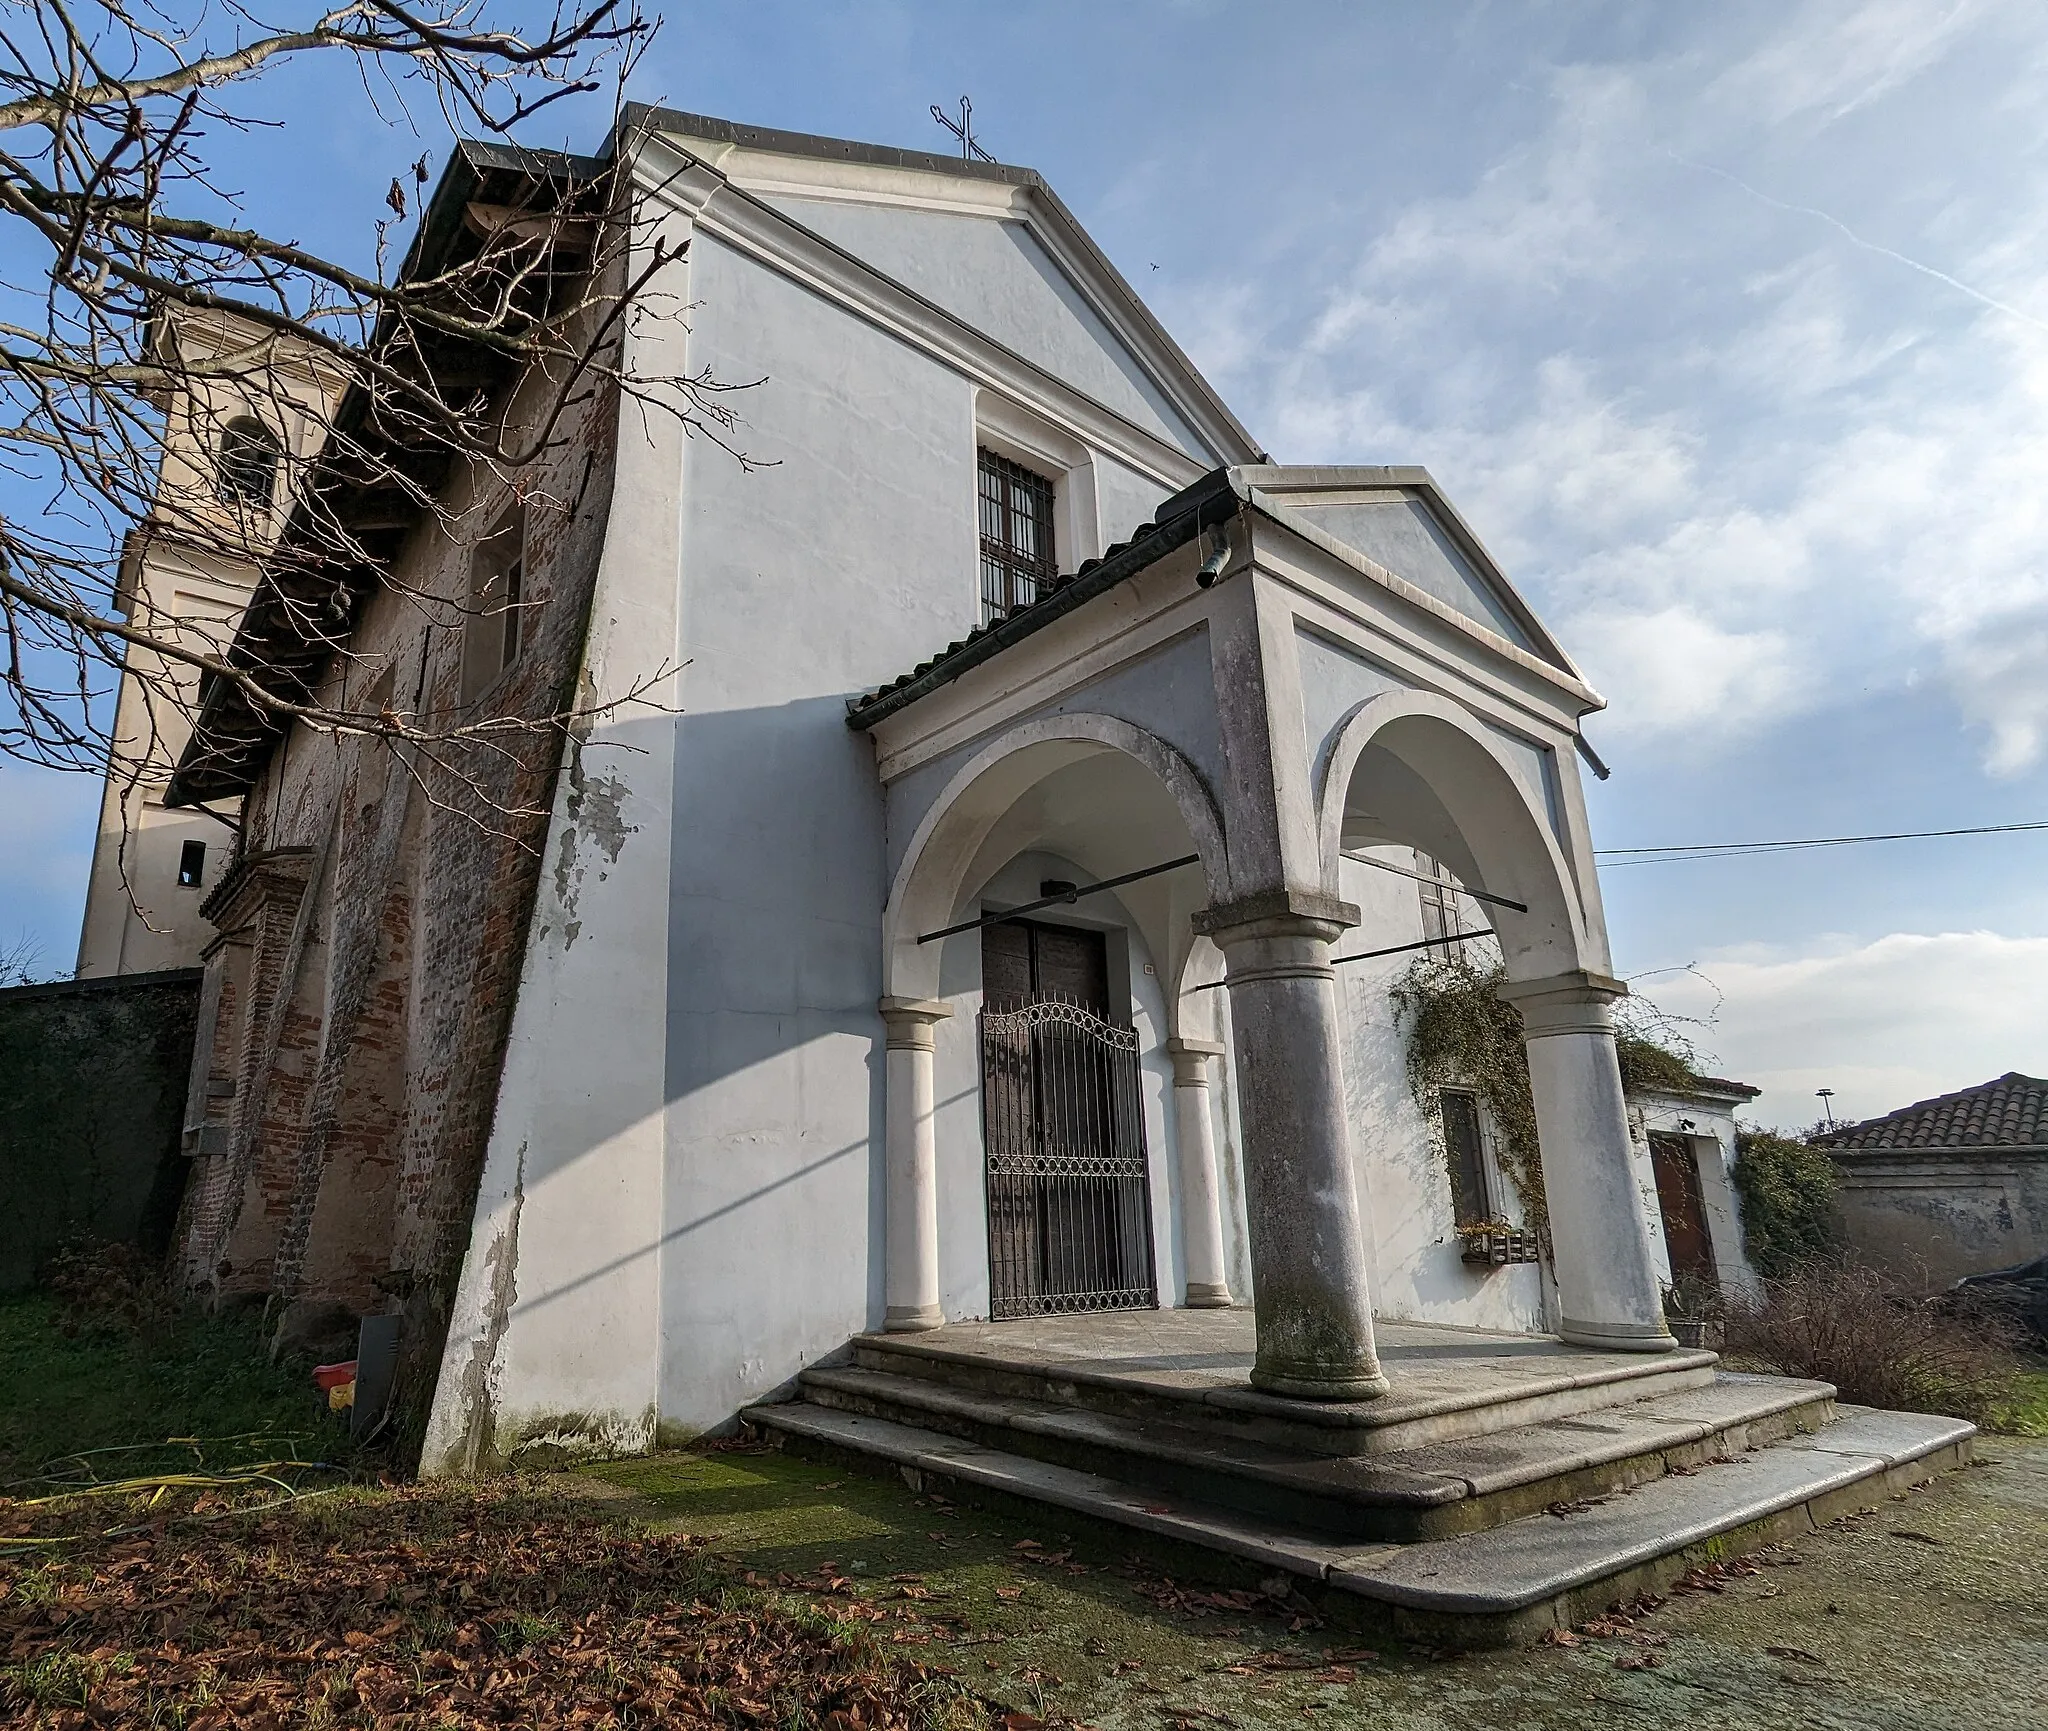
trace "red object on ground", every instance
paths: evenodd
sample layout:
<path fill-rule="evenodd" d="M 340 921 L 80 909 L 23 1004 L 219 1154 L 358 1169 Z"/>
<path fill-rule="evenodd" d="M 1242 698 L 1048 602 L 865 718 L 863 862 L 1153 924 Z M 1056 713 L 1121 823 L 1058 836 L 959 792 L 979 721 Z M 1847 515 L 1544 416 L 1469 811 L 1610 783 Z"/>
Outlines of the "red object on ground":
<path fill-rule="evenodd" d="M 316 1366 L 313 1372 L 313 1379 L 318 1389 L 325 1393 L 339 1386 L 354 1382 L 357 1376 L 357 1360 Z"/>

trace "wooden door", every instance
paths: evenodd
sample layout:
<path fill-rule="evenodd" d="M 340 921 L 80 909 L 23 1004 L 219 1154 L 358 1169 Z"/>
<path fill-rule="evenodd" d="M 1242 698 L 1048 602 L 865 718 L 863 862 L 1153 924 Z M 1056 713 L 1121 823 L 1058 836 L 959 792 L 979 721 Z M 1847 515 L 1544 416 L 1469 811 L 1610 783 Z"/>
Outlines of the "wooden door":
<path fill-rule="evenodd" d="M 1719 1287 L 1695 1152 L 1688 1137 L 1653 1132 L 1648 1139 L 1674 1284 L 1712 1293 Z"/>

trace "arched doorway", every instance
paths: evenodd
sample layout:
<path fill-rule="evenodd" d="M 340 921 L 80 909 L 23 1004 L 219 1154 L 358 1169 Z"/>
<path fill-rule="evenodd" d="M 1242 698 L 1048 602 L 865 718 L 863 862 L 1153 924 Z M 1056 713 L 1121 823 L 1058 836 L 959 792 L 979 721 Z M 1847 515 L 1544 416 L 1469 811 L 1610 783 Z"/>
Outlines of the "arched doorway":
<path fill-rule="evenodd" d="M 966 1140 L 978 1143 L 988 1314 L 998 1318 L 1153 1304 L 1158 1298 L 1159 1199 L 1171 1187 L 1179 1134 L 1161 1110 L 1173 1079 L 1171 986 L 1192 939 L 1188 921 L 1224 870 L 1220 823 L 1199 777 L 1169 746 L 1122 720 L 1087 714 L 1042 718 L 1011 730 L 961 765 L 925 811 L 899 862 L 885 921 L 887 1327 L 933 1327 L 946 1318 L 942 1264 L 958 1268 L 966 1210 L 942 1205 L 941 1124 L 950 1173 Z M 1199 1207 L 1214 1197 L 1213 1181 L 1194 1200 Z M 1090 887 L 1121 878 L 1112 895 Z M 973 1119 L 957 1108 L 972 1094 Z"/>
<path fill-rule="evenodd" d="M 1626 1114 L 1608 1005 L 1627 989 L 1610 975 L 1594 881 L 1573 874 L 1560 831 L 1566 810 L 1552 781 L 1556 767 L 1445 697 L 1404 691 L 1361 704 L 1336 732 L 1327 759 L 1318 809 L 1326 887 L 1336 895 L 1340 862 L 1348 851 L 1392 843 L 1444 862 L 1460 883 L 1498 898 L 1486 904 L 1507 977 L 1500 994 L 1522 1013 L 1548 1216 L 1545 1228 L 1561 1311 L 1557 1330 L 1567 1341 L 1606 1349 L 1659 1351 L 1671 1348 L 1644 1212 L 1633 1176 Z"/>

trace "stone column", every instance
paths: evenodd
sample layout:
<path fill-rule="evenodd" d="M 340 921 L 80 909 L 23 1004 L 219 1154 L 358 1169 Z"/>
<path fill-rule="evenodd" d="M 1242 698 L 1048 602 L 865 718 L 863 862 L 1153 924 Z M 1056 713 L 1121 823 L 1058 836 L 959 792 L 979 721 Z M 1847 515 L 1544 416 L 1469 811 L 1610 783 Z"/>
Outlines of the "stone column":
<path fill-rule="evenodd" d="M 1356 908 L 1330 897 L 1282 890 L 1198 913 L 1195 928 L 1215 939 L 1226 960 L 1244 1159 L 1257 1332 L 1253 1385 L 1276 1394 L 1329 1401 L 1372 1398 L 1388 1391 L 1375 1351 L 1361 1208 L 1350 1151 L 1339 1056 L 1337 1001 L 1329 947 L 1358 918 Z"/>
<path fill-rule="evenodd" d="M 1569 1343 L 1609 1350 L 1662 1352 L 1676 1346 L 1666 1324 L 1642 1196 L 1632 1168 L 1627 1116 L 1608 1005 L 1627 990 L 1620 980 L 1579 972 L 1504 986 L 1500 995 L 1519 1009 L 1523 1019 L 1562 1319 L 1558 1333 Z"/>
<path fill-rule="evenodd" d="M 885 1128 L 885 1330 L 914 1331 L 938 1327 L 944 1319 L 940 1303 L 934 1109 L 934 1024 L 952 1015 L 950 1005 L 937 1001 L 884 996 L 877 1004 L 886 1027 Z"/>
<path fill-rule="evenodd" d="M 1219 1183 L 1209 1085 L 1209 1063 L 1225 1051 L 1221 1043 L 1175 1038 L 1165 1043 L 1174 1068 L 1175 1127 L 1181 1199 L 1183 1261 L 1186 1278 L 1184 1304 L 1192 1308 L 1228 1306 L 1231 1302 L 1226 1273 Z"/>

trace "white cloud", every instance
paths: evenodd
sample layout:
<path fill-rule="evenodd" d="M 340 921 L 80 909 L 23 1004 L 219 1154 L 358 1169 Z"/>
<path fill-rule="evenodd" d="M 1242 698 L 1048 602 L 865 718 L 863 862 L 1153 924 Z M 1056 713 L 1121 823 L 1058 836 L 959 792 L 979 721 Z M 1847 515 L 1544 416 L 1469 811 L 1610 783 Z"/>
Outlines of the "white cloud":
<path fill-rule="evenodd" d="M 2048 613 L 2048 334 L 1845 242 L 1834 230 L 1682 166 L 1673 150 L 1745 167 L 1758 151 L 1788 152 L 1759 175 L 1811 173 L 1847 197 L 1846 216 L 2021 307 L 2044 300 L 2038 261 L 2048 243 L 2048 168 L 2025 150 L 1956 163 L 1917 196 L 1941 236 L 1913 240 L 1895 181 L 1864 162 L 1871 128 L 1916 122 L 1917 87 L 1973 40 L 1979 63 L 1965 96 L 1997 112 L 2004 80 L 2025 77 L 2048 37 L 2014 10 L 1814 0 L 1762 31 L 1701 30 L 1662 57 L 1550 68 L 1547 119 L 1456 189 L 1415 197 L 1375 222 L 1344 279 L 1303 298 L 1267 280 L 1188 297 L 1211 322 L 1193 338 L 1289 460 L 1426 462 L 1614 702 L 1610 723 L 1708 751 L 1775 721 L 1904 686 L 1921 668 L 1939 669 L 1986 772 L 2011 776 L 2048 757 L 2048 681 L 2036 674 Z M 1990 173 L 2001 196 L 1965 200 Z"/>
<path fill-rule="evenodd" d="M 1871 1117 L 2014 1070 L 2048 1075 L 2048 940 L 1980 931 L 1931 934 L 1894 933 L 1864 944 L 1708 956 L 1699 963 L 1700 978 L 1671 974 L 1645 981 L 1645 989 L 1665 1011 L 1716 1019 L 1703 1040 L 1720 1072 L 1766 1090 L 1747 1114 L 1758 1122 L 1800 1127 L 1821 1114 L 1815 1089 L 1832 1087 L 1837 1118 Z"/>
<path fill-rule="evenodd" d="M 1800 679 L 1800 666 L 1785 635 L 1774 631 L 1733 632 L 1676 605 L 1653 614 L 1619 612 L 1578 614 L 1565 634 L 1588 677 L 1608 700 L 1617 726 L 1635 734 L 1676 733 L 1719 738 L 1757 728 L 1797 710 L 1811 682 Z"/>
<path fill-rule="evenodd" d="M 1917 0 L 1828 0 L 1792 13 L 1785 28 L 1717 77 L 1704 94 L 1707 103 L 1758 122 L 1778 124 L 1802 118 L 1826 127 L 1905 85 L 1938 62 L 1984 9 L 1959 2 L 1939 10 Z"/>

